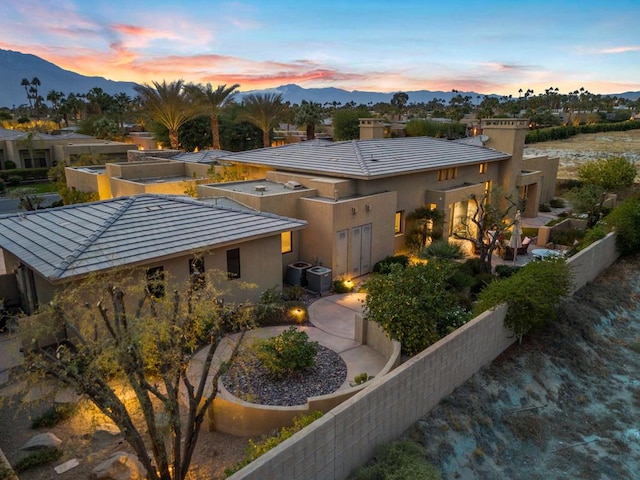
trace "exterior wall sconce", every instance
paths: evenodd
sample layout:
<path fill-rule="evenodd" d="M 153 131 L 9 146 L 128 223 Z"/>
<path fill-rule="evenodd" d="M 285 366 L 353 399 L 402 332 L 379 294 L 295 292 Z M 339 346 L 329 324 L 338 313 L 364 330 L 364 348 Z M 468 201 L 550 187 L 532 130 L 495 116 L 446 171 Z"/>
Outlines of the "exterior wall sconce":
<path fill-rule="evenodd" d="M 352 215 L 354 215 L 358 213 L 358 211 L 356 207 L 352 207 Z"/>
<path fill-rule="evenodd" d="M 372 211 L 372 206 L 370 204 L 366 204 L 365 206 L 365 210 L 368 211 Z"/>

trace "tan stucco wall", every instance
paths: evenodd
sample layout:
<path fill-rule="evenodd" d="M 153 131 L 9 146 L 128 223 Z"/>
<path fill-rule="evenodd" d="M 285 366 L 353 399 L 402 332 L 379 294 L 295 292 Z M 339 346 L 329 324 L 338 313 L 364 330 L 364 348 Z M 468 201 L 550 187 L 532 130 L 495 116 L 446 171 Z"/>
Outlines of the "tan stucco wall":
<path fill-rule="evenodd" d="M 527 157 L 523 159 L 522 166 L 523 170 L 532 171 L 540 171 L 540 177 L 539 187 L 540 193 L 540 203 L 549 203 L 554 197 L 555 189 L 555 185 L 557 178 L 559 163 L 559 158 L 556 157 L 550 158 L 546 156 L 541 156 L 539 157 Z"/>

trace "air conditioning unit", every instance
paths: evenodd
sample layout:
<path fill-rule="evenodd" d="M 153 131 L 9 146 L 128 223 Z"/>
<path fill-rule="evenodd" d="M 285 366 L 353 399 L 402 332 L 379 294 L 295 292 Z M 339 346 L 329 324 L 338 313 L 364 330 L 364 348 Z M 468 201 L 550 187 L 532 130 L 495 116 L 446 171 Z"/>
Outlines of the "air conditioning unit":
<path fill-rule="evenodd" d="M 320 294 L 330 290 L 332 285 L 332 278 L 331 269 L 321 266 L 315 266 L 306 270 L 306 277 L 309 290 Z"/>
<path fill-rule="evenodd" d="M 307 284 L 306 271 L 313 266 L 311 263 L 303 262 L 295 262 L 288 265 L 286 275 L 286 283 L 292 286 L 306 286 Z"/>
<path fill-rule="evenodd" d="M 267 187 L 263 185 L 257 185 L 254 187 L 255 191 L 260 192 L 265 192 L 267 189 Z"/>

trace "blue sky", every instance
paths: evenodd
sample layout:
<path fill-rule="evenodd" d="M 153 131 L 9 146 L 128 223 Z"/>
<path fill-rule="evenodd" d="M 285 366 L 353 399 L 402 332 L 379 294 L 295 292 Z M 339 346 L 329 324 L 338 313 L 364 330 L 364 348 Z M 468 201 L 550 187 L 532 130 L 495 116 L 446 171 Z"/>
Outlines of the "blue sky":
<path fill-rule="evenodd" d="M 0 5 L 0 48 L 37 55 L 63 68 L 87 75 L 103 76 L 110 79 L 143 82 L 182 79 L 195 82 L 218 84 L 240 83 L 240 90 L 274 87 L 292 82 L 305 87 L 331 87 L 365 91 L 457 90 L 518 96 L 518 90 L 532 88 L 536 94 L 553 85 L 563 94 L 581 87 L 600 94 L 640 90 L 640 0 L 475 1 L 385 0 L 312 2 L 281 0 L 254 0 L 227 2 L 212 0 L 93 0 L 1 0 Z"/>

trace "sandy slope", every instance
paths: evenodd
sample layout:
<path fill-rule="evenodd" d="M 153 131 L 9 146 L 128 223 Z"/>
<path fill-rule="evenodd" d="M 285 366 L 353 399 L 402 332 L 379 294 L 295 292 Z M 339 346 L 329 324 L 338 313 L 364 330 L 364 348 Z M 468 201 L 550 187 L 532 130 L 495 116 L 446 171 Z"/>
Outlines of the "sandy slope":
<path fill-rule="evenodd" d="M 640 377 L 640 259 L 619 262 L 593 284 L 586 287 L 563 305 L 559 321 L 545 332 L 526 339 L 523 345 L 515 345 L 450 396 L 405 435 L 425 445 L 431 461 L 441 469 L 444 479 L 635 479 L 640 475 Z"/>

